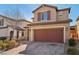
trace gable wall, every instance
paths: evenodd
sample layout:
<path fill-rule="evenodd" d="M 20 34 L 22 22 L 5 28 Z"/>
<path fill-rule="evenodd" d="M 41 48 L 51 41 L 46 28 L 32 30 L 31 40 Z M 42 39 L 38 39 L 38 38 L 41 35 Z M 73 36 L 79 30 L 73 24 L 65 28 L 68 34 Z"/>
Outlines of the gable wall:
<path fill-rule="evenodd" d="M 37 22 L 38 20 L 38 14 L 39 12 L 50 11 L 51 13 L 51 18 L 50 16 L 51 20 L 56 20 L 56 17 L 57 13 L 55 8 L 45 7 L 41 7 L 41 8 L 37 10 L 34 14 L 34 22 Z"/>

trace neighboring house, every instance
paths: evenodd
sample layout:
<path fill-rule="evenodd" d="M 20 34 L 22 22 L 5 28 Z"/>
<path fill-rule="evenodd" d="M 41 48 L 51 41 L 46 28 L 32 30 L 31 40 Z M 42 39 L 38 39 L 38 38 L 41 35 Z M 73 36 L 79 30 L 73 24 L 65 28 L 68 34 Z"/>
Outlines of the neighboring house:
<path fill-rule="evenodd" d="M 14 39 L 27 39 L 28 33 L 28 29 L 25 28 L 26 25 L 27 27 L 27 24 L 32 23 L 28 21 L 23 19 L 16 20 L 9 17 L 4 16 L 0 15 L 0 37 L 5 37 L 10 38 L 10 35 L 12 35 Z"/>
<path fill-rule="evenodd" d="M 70 28 L 70 22 L 71 20 L 69 18 L 70 8 L 67 8 L 59 10 L 58 9 L 57 7 L 44 4 L 38 7 L 38 8 L 33 11 L 34 16 L 33 21 L 33 23 L 27 25 L 31 27 L 28 28 L 30 29 L 29 33 L 29 37 L 30 41 L 35 41 L 48 42 L 63 43 L 65 43 L 67 40 L 68 39 L 70 38 L 70 30 L 69 32 Z"/>
<path fill-rule="evenodd" d="M 76 22 L 77 26 L 77 30 L 78 38 L 79 40 L 79 15 Z"/>
<path fill-rule="evenodd" d="M 76 39 L 78 38 L 77 30 L 77 26 L 71 26 L 70 29 L 70 37 Z"/>

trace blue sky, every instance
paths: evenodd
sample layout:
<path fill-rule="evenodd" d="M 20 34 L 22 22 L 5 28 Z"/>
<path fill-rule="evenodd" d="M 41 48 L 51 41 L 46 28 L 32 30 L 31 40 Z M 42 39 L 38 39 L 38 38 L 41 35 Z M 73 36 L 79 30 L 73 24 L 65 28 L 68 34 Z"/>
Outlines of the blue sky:
<path fill-rule="evenodd" d="M 10 12 L 14 13 L 16 9 L 19 9 L 26 19 L 27 17 L 28 21 L 29 19 L 30 21 L 33 16 L 32 11 L 38 7 L 39 6 L 41 5 L 39 4 L 0 4 L 0 14 L 8 14 L 6 13 Z M 50 5 L 57 6 L 59 8 L 57 9 L 70 8 L 71 8 L 70 17 L 73 21 L 72 23 L 71 21 L 71 25 L 75 25 L 77 17 L 79 16 L 79 5 L 77 4 L 52 4 Z"/>

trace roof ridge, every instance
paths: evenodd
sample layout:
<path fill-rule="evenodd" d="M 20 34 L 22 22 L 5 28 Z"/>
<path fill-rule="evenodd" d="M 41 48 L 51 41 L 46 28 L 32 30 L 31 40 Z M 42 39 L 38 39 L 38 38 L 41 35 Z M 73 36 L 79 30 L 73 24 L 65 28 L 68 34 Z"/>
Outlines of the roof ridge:
<path fill-rule="evenodd" d="M 57 9 L 57 7 L 56 6 L 52 6 L 47 4 L 42 4 L 38 7 L 33 11 L 32 10 L 33 13 L 41 7 L 44 6 L 55 8 Z"/>
<path fill-rule="evenodd" d="M 70 9 L 72 8 L 68 8 L 60 9 L 58 10 L 57 6 L 54 6 L 46 4 L 43 4 L 38 7 L 33 11 L 32 10 L 33 13 L 39 9 L 40 7 L 45 6 L 49 7 L 54 8 L 58 11 L 60 11 L 69 10 L 69 14 L 70 13 Z"/>
<path fill-rule="evenodd" d="M 17 20 L 10 17 L 2 15 L 0 15 L 1 17 L 8 18 L 9 20 L 13 19 L 11 20 L 15 21 Z M 18 21 L 23 20 L 21 21 L 26 21 L 30 23 L 32 22 L 29 21 L 24 19 L 20 19 L 16 21 Z"/>

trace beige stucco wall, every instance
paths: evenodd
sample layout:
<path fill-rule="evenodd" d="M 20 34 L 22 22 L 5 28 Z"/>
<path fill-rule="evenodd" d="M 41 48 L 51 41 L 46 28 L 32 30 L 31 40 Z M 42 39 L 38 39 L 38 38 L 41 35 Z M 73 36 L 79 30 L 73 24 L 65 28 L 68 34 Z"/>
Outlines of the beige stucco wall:
<path fill-rule="evenodd" d="M 15 26 L 16 24 L 16 22 L 12 20 L 5 19 L 4 24 L 6 25 Z"/>
<path fill-rule="evenodd" d="M 8 35 L 8 28 L 3 28 L 5 29 L 0 29 L 0 37 L 4 37 L 3 36 L 7 37 Z"/>
<path fill-rule="evenodd" d="M 13 29 L 9 27 L 10 28 L 6 28 L 0 29 L 0 37 L 9 37 L 10 35 L 10 31 L 13 31 Z"/>
<path fill-rule="evenodd" d="M 78 40 L 79 38 L 79 19 L 76 23 L 77 24 L 77 28 Z"/>
<path fill-rule="evenodd" d="M 51 13 L 51 18 L 50 16 L 51 20 L 56 20 L 57 13 L 55 8 L 53 8 L 42 6 L 44 7 L 42 7 L 35 12 L 34 15 L 34 22 L 38 21 L 38 14 L 39 12 L 50 11 Z"/>
<path fill-rule="evenodd" d="M 28 23 L 29 24 L 31 23 L 24 21 L 23 21 L 19 21 L 17 25 L 22 28 L 26 27 Z M 20 37 L 20 38 L 23 38 L 27 40 L 28 34 L 28 30 L 27 27 L 24 31 L 24 36 L 22 37 L 22 32 L 21 30 L 19 35 L 21 36 Z"/>
<path fill-rule="evenodd" d="M 44 25 L 32 26 L 30 27 L 31 31 L 28 32 L 30 33 L 29 36 L 30 41 L 34 41 L 34 31 L 32 30 L 36 29 L 40 29 L 51 28 L 59 28 L 63 27 L 64 29 L 64 40 L 62 41 L 66 42 L 68 38 L 69 39 L 70 38 L 69 25 L 71 24 L 67 23 L 62 23 L 64 24 L 54 24 L 48 25 Z"/>
<path fill-rule="evenodd" d="M 4 26 L 10 25 L 14 26 L 15 25 L 15 21 L 13 20 L 11 20 L 7 18 L 0 16 L 0 20 L 2 20 L 3 18 L 4 22 Z"/>
<path fill-rule="evenodd" d="M 9 28 L 0 29 L 0 36 L 5 36 L 10 37 L 10 31 L 14 31 L 14 35 L 13 38 L 16 38 L 17 34 L 17 30 L 12 28 L 13 27 L 7 27 Z M 7 25 L 14 26 L 16 25 L 16 21 L 11 19 L 10 19 L 0 16 L 0 20 L 4 19 L 4 25 L 7 26 Z M 18 21 L 17 25 L 22 28 L 28 26 L 26 25 L 30 23 L 26 21 Z M 25 29 L 24 34 L 24 38 L 27 39 L 27 29 Z M 21 40 L 22 35 L 22 31 L 19 30 L 19 37 Z"/>
<path fill-rule="evenodd" d="M 69 20 L 69 10 L 65 10 L 57 11 L 56 8 L 52 8 L 44 6 L 42 6 L 42 7 L 38 9 L 38 10 L 34 12 L 34 17 L 33 21 L 36 22 L 38 21 L 38 14 L 39 12 L 50 11 L 51 13 L 50 17 L 52 21 L 53 20 Z M 62 14 L 62 16 L 58 16 L 61 14 Z M 44 21 L 48 21 L 50 20 L 46 20 Z M 40 20 L 43 21 L 45 20 Z"/>
<path fill-rule="evenodd" d="M 57 18 L 57 20 L 69 20 L 69 10 L 66 10 L 62 11 L 58 11 Z M 62 14 L 62 16 L 60 16 L 58 15 Z"/>
<path fill-rule="evenodd" d="M 8 28 L 0 29 L 0 37 L 7 37 L 9 40 L 10 36 L 10 31 L 12 31 L 14 32 L 13 39 L 18 39 L 16 38 L 17 34 L 17 30 L 14 29 L 14 31 L 13 28 L 9 27 Z M 27 40 L 28 33 L 27 32 L 27 28 L 24 32 L 24 36 L 22 38 L 22 31 L 19 31 L 19 39 L 26 39 Z"/>

